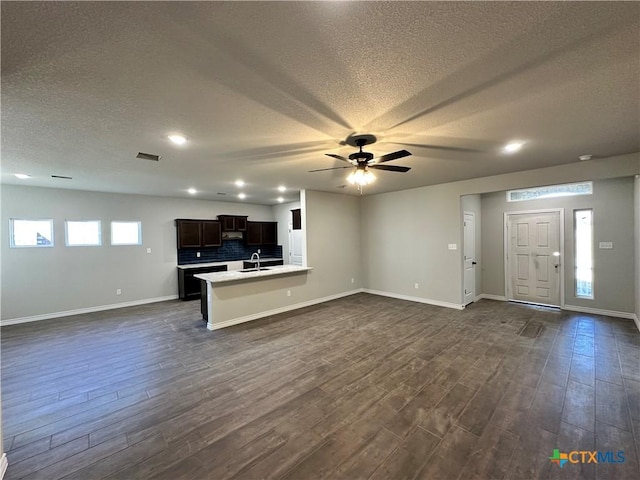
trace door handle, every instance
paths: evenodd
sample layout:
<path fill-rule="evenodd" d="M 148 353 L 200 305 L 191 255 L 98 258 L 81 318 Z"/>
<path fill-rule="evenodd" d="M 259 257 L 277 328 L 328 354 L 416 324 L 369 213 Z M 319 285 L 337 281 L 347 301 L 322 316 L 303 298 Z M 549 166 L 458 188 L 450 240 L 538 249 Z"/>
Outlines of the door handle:
<path fill-rule="evenodd" d="M 478 262 L 472 261 L 472 265 L 476 265 L 477 263 Z"/>

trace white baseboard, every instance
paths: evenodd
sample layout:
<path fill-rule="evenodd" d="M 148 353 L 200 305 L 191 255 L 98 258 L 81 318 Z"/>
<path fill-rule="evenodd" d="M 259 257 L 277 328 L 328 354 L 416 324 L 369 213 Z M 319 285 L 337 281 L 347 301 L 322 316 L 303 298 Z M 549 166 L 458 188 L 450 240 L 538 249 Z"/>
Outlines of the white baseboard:
<path fill-rule="evenodd" d="M 278 314 L 318 304 L 363 292 L 362 288 L 353 290 L 329 296 L 289 305 L 266 311 L 215 323 L 207 323 L 207 330 L 215 330 L 243 323 Z"/>
<path fill-rule="evenodd" d="M 507 301 L 506 297 L 498 295 L 488 294 L 483 293 L 476 297 L 476 301 L 479 299 L 486 299 L 498 301 Z"/>
<path fill-rule="evenodd" d="M 609 316 L 619 318 L 629 319 L 634 320 L 635 314 L 633 313 L 615 311 L 599 309 L 587 307 L 571 305 L 564 305 L 561 309 L 565 310 L 592 314 Z"/>
<path fill-rule="evenodd" d="M 361 290 L 366 293 L 383 296 L 394 298 L 437 306 L 455 309 L 459 310 L 463 310 L 464 306 L 460 304 L 457 304 L 435 300 L 434 300 L 394 293 L 368 289 Z"/>
<path fill-rule="evenodd" d="M 1 458 L 0 456 L 0 480 L 3 478 L 8 466 L 8 462 L 7 458 L 6 453 L 3 453 Z"/>
<path fill-rule="evenodd" d="M 178 299 L 178 295 L 171 295 L 169 296 L 145 299 L 121 303 L 71 310 L 17 318 L 1 320 L 0 322 L 0 326 L 4 326 L 31 322 L 69 316 L 96 312 L 133 306 Z"/>

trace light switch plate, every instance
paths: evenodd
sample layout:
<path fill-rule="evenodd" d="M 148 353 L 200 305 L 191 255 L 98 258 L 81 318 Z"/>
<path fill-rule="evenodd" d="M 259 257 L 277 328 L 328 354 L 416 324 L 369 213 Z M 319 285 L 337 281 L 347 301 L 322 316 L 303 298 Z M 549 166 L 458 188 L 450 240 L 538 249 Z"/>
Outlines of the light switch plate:
<path fill-rule="evenodd" d="M 599 242 L 599 248 L 602 249 L 613 249 L 613 242 Z"/>
<path fill-rule="evenodd" d="M 453 243 L 455 244 L 448 244 L 448 249 L 451 250 L 457 250 L 457 244 Z"/>

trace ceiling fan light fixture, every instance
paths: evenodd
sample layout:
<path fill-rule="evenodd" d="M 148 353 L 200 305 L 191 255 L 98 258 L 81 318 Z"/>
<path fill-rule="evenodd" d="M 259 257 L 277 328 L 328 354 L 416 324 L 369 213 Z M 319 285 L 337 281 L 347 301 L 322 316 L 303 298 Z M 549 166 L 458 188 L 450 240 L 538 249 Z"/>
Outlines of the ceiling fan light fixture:
<path fill-rule="evenodd" d="M 376 179 L 375 175 L 370 171 L 366 169 L 357 168 L 357 169 L 347 176 L 347 180 L 350 184 L 354 185 L 363 186 L 373 183 Z"/>

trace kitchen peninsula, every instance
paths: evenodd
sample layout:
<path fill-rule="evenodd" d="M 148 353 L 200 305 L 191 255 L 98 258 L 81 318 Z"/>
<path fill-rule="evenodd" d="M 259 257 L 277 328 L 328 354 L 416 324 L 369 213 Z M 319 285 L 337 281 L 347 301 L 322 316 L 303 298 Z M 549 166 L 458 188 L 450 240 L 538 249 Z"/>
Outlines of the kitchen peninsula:
<path fill-rule="evenodd" d="M 206 292 L 203 288 L 203 316 L 207 321 L 207 329 L 214 330 L 275 314 L 289 309 L 292 290 L 306 283 L 307 279 L 307 273 L 313 268 L 294 265 L 282 265 L 247 271 L 228 271 L 196 274 L 195 278 L 203 280 L 206 286 Z M 242 307 L 241 311 L 231 311 L 228 306 L 237 308 Z M 205 293 L 206 295 L 206 310 L 204 306 Z"/>

